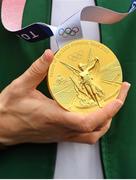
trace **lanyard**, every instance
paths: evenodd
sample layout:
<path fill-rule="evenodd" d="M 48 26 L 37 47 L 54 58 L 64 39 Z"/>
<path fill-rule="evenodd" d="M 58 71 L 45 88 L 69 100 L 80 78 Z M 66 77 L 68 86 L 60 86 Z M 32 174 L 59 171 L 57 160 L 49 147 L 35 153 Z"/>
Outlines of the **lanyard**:
<path fill-rule="evenodd" d="M 131 0 L 131 4 L 129 9 L 128 12 L 124 13 L 120 13 L 112 10 L 97 6 L 88 6 L 83 8 L 78 11 L 57 27 L 56 26 L 52 26 L 41 22 L 37 22 L 22 28 L 22 23 L 23 13 L 26 1 L 26 0 L 4 0 L 2 1 L 2 5 L 1 16 L 3 25 L 7 30 L 21 38 L 29 42 L 34 42 L 42 40 L 48 38 L 52 36 L 55 36 L 59 48 L 60 48 L 65 44 L 70 41 L 83 38 L 82 30 L 81 21 L 84 21 L 95 22 L 103 24 L 111 24 L 116 23 L 122 20 L 131 13 L 133 13 L 136 9 L 136 0 Z"/>

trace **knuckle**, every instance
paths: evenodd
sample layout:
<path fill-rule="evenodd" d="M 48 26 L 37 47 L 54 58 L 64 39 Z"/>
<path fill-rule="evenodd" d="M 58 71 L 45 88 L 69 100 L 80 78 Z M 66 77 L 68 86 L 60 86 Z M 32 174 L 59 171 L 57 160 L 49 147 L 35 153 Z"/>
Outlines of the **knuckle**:
<path fill-rule="evenodd" d="M 115 109 L 117 109 L 117 111 L 121 110 L 119 109 L 122 108 L 123 104 L 124 106 L 125 100 L 120 101 L 122 100 L 116 100 L 116 104 Z"/>
<path fill-rule="evenodd" d="M 110 111 L 107 111 L 105 114 L 105 119 L 111 119 L 113 115 L 112 114 Z"/>
<path fill-rule="evenodd" d="M 92 144 L 96 144 L 99 139 L 100 138 L 95 137 L 91 137 L 90 140 L 91 145 Z"/>
<path fill-rule="evenodd" d="M 83 126 L 86 131 L 87 132 L 91 132 L 95 129 L 95 125 L 90 121 L 87 119 L 85 119 Z"/>
<path fill-rule="evenodd" d="M 70 125 L 74 124 L 75 128 L 80 131 L 82 132 L 86 132 L 87 130 L 87 126 L 85 120 L 85 118 L 81 116 L 77 116 L 73 118 L 73 123 Z"/>
<path fill-rule="evenodd" d="M 24 95 L 24 86 L 23 88 L 22 83 L 20 79 L 19 78 L 13 81 L 12 82 L 6 89 L 6 97 L 4 101 L 5 102 L 9 103 L 12 101 L 10 100 L 15 100 L 15 99 Z"/>
<path fill-rule="evenodd" d="M 21 83 L 20 79 L 19 78 L 14 80 L 13 80 L 11 84 L 11 87 L 16 88 L 20 87 Z"/>
<path fill-rule="evenodd" d="M 32 64 L 30 69 L 30 73 L 35 74 L 40 73 L 40 69 L 38 63 L 36 62 Z"/>
<path fill-rule="evenodd" d="M 105 134 L 110 128 L 111 124 L 107 124 L 103 129 L 103 133 Z"/>
<path fill-rule="evenodd" d="M 10 93 L 8 94 L 13 96 L 19 93 L 19 90 L 21 86 L 21 81 L 18 79 L 17 79 L 13 81 L 12 82 L 8 88 L 9 92 Z"/>
<path fill-rule="evenodd" d="M 110 128 L 111 124 L 112 123 L 109 123 L 107 124 L 105 129 L 108 130 Z"/>
<path fill-rule="evenodd" d="M 84 118 L 80 121 L 82 122 L 81 125 L 82 130 L 86 132 L 91 132 L 92 130 L 92 128 L 88 120 Z"/>
<path fill-rule="evenodd" d="M 0 103 L 0 114 L 1 116 L 5 114 L 6 114 L 7 108 L 5 104 L 4 103 Z"/>
<path fill-rule="evenodd" d="M 43 74 L 41 70 L 42 69 L 44 64 L 43 65 L 43 61 L 39 60 L 38 60 L 32 64 L 30 69 L 30 73 L 33 75 L 34 73 L 35 75 L 38 74 L 38 75 L 41 74 L 39 75 Z"/>

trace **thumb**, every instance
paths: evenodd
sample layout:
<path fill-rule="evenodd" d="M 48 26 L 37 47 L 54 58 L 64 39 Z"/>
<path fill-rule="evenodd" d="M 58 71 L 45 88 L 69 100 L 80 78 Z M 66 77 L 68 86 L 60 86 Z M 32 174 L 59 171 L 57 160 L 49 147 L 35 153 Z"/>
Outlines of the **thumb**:
<path fill-rule="evenodd" d="M 49 66 L 51 63 L 53 59 L 53 52 L 49 49 L 45 51 L 43 55 L 32 64 L 26 72 L 20 76 L 20 79 L 22 83 L 25 86 L 23 87 L 30 88 L 36 88 L 45 77 L 47 74 Z"/>

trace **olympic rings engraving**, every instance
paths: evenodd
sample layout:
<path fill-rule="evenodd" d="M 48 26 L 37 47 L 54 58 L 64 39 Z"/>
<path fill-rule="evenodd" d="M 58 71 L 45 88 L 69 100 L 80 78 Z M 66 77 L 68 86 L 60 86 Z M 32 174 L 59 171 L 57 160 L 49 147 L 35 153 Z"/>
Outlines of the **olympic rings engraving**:
<path fill-rule="evenodd" d="M 133 9 L 134 8 L 136 7 L 136 2 L 134 1 L 132 5 Z"/>
<path fill-rule="evenodd" d="M 59 29 L 58 34 L 64 38 L 67 38 L 69 36 L 74 36 L 79 32 L 79 28 L 77 27 L 69 28 L 68 26 L 66 29 L 62 28 Z"/>

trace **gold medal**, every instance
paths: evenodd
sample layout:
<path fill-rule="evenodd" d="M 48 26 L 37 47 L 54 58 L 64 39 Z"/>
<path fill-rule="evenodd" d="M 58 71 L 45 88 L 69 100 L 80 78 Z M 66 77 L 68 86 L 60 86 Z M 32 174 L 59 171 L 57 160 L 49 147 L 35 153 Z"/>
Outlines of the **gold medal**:
<path fill-rule="evenodd" d="M 95 111 L 100 108 L 104 106 L 108 103 L 112 101 L 118 96 L 122 81 L 122 72 L 121 67 L 117 58 L 111 50 L 104 45 L 96 41 L 90 40 L 76 40 L 66 45 L 56 53 L 53 61 L 49 69 L 48 76 L 48 84 L 50 92 L 53 98 L 64 108 L 69 111 L 85 113 Z"/>

